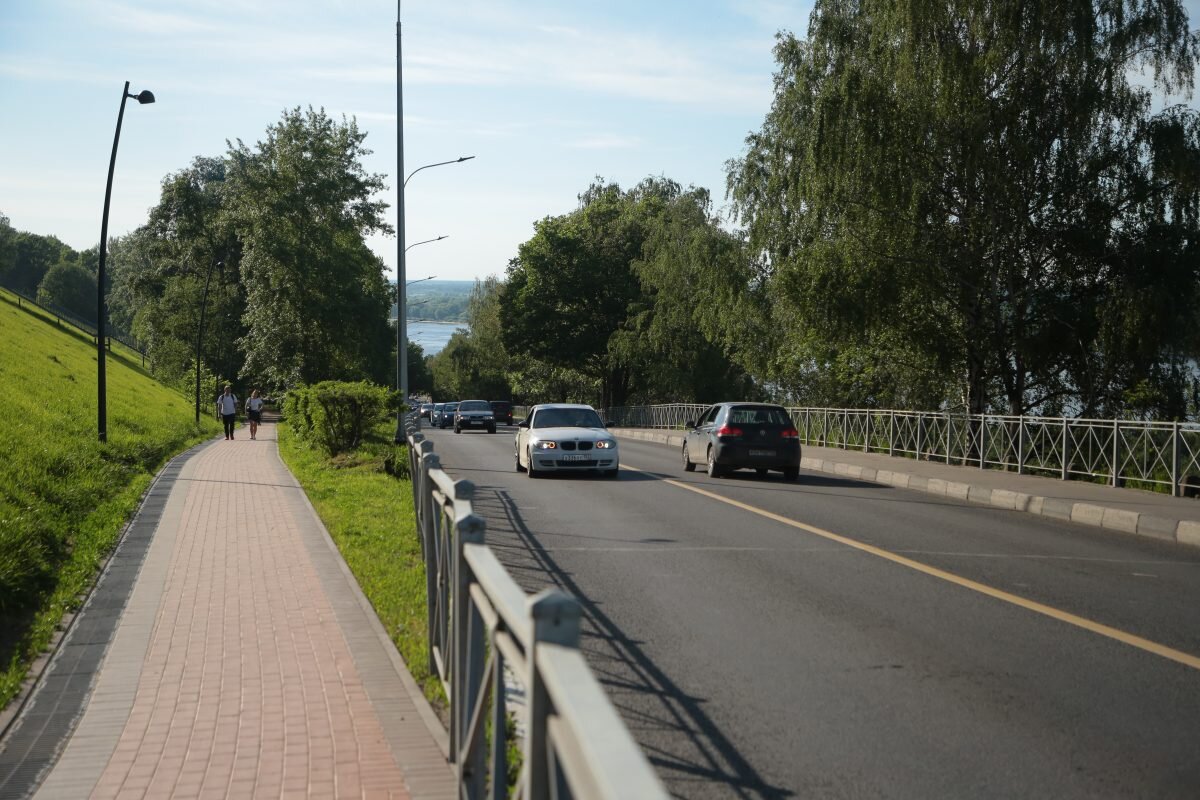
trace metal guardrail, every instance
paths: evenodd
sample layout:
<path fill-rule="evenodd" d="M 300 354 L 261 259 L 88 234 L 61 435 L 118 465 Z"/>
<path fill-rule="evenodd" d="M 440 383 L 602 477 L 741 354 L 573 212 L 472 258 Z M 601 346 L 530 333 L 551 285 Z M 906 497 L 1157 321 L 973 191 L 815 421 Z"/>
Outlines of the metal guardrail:
<path fill-rule="evenodd" d="M 484 543 L 485 521 L 472 511 L 473 483 L 453 479 L 443 470 L 430 442 L 420 433 L 420 416 L 410 413 L 405 419 L 415 510 L 426 569 L 430 669 L 439 676 L 450 700 L 450 750 L 462 798 L 509 798 L 506 756 L 507 751 L 505 674 L 511 674 L 526 688 L 527 710 L 522 769 L 511 795 L 529 800 L 548 798 L 647 799 L 668 797 L 652 767 L 626 728 L 579 651 L 581 607 L 572 596 L 553 588 L 528 597 Z"/>
<path fill-rule="evenodd" d="M 860 450 L 958 464 L 1056 476 L 1064 480 L 1074 479 L 1101 480 L 1114 486 L 1136 485 L 1168 492 L 1175 497 L 1200 485 L 1200 423 L 990 415 L 969 415 L 928 412 L 860 409 L 788 408 L 804 444 Z M 698 417 L 709 406 L 690 403 L 611 408 L 606 415 L 620 427 L 680 428 Z"/>

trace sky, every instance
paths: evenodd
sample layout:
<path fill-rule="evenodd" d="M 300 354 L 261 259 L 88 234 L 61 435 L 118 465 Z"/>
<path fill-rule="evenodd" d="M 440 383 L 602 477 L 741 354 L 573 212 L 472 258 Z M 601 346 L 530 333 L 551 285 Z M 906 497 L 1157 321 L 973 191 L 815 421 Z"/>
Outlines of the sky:
<path fill-rule="evenodd" d="M 710 189 L 717 210 L 725 206 L 725 161 L 743 154 L 746 135 L 759 128 L 771 103 L 776 32 L 805 33 L 812 2 L 737 0 L 607 0 L 600 2 L 524 0 L 404 0 L 401 10 L 405 173 L 412 175 L 406 191 L 406 243 L 447 236 L 407 252 L 407 279 L 471 280 L 501 274 L 538 219 L 570 211 L 596 175 L 629 188 L 651 174 Z M 110 237 L 126 234 L 145 222 L 165 177 L 187 167 L 196 156 L 222 156 L 237 139 L 253 147 L 288 108 L 313 106 L 336 117 L 354 117 L 367 138 L 366 170 L 385 175 L 388 222 L 397 222 L 396 2 L 374 0 L 0 0 L 0 103 L 6 118 L 0 129 L 0 210 L 17 230 L 56 236 L 78 250 L 97 245 L 113 134 L 124 84 L 156 94 L 154 105 L 127 103 L 117 159 L 109 226 Z M 369 239 L 393 278 L 399 255 L 396 236 Z M 475 159 L 411 173 L 420 166 L 462 156 Z"/>
<path fill-rule="evenodd" d="M 405 0 L 399 14 L 402 24 L 405 175 L 426 164 L 470 156 L 475 159 L 415 173 L 406 190 L 406 243 L 448 237 L 408 251 L 406 279 L 470 280 L 501 274 L 538 219 L 574 210 L 578 196 L 598 175 L 627 188 L 652 175 L 710 189 L 717 211 L 725 207 L 725 162 L 744 153 L 746 136 L 760 127 L 771 101 L 776 32 L 806 33 L 812 0 Z M 98 244 L 108 162 L 123 84 L 155 92 L 155 105 L 127 104 L 116 168 L 109 232 L 119 237 L 144 223 L 166 176 L 188 167 L 196 156 L 222 156 L 239 139 L 253 148 L 286 109 L 309 106 L 356 119 L 370 149 L 365 168 L 385 176 L 388 222 L 397 222 L 396 2 L 383 0 L 0 0 L 0 190 L 0 210 L 16 229 L 56 236 L 78 250 Z M 397 237 L 374 236 L 369 242 L 394 278 L 399 252 Z M 1200 0 L 1184 0 L 1194 28 L 1200 24 Z"/>

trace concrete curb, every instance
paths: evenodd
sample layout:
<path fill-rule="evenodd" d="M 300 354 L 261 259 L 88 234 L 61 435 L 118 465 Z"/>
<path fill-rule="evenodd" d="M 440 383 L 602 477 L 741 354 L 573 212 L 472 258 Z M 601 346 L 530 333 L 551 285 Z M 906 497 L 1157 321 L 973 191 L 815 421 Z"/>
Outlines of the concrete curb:
<path fill-rule="evenodd" d="M 880 470 L 830 460 L 803 456 L 800 464 L 804 469 L 943 496 L 1002 509 L 1020 511 L 1062 520 L 1200 548 L 1200 521 L 1170 519 L 1144 513 L 1098 505 L 981 486 L 889 470 Z M 682 434 L 665 431 L 638 429 L 611 429 L 616 437 L 682 447 Z"/>

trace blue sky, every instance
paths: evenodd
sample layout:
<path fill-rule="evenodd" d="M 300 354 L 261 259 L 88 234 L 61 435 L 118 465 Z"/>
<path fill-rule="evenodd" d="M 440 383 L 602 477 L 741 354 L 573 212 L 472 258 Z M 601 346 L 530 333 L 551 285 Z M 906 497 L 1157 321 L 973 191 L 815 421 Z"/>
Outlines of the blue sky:
<path fill-rule="evenodd" d="M 408 243 L 447 234 L 447 239 L 408 252 L 408 278 L 470 279 L 501 273 L 538 218 L 574 209 L 577 196 L 597 174 L 629 187 L 650 174 L 709 188 L 719 206 L 724 204 L 724 161 L 741 153 L 745 135 L 759 126 L 771 100 L 773 36 L 782 29 L 804 33 L 811 2 L 609 0 L 597 2 L 405 0 L 403 8 L 405 170 L 469 154 L 476 160 L 423 171 L 410 181 L 406 195 Z M 97 244 L 108 160 L 123 82 L 155 92 L 156 104 L 126 106 L 110 218 L 110 235 L 122 235 L 143 223 L 165 176 L 188 166 L 194 156 L 222 155 L 229 139 L 255 144 L 285 108 L 310 105 L 356 118 L 372 150 L 366 167 L 387 176 L 390 222 L 396 222 L 395 3 L 376 0 L 1 0 L 0 5 L 0 100 L 7 120 L 0 128 L 0 209 L 17 229 L 55 235 L 77 249 Z M 397 261 L 395 237 L 370 241 L 392 271 Z"/>
<path fill-rule="evenodd" d="M 760 126 L 771 100 L 774 36 L 779 29 L 804 34 L 812 3 L 763 0 L 607 0 L 600 2 L 529 0 L 407 0 L 403 3 L 405 172 L 428 163 L 474 154 L 474 161 L 422 171 L 408 184 L 407 242 L 445 235 L 448 239 L 415 248 L 408 253 L 408 278 L 470 279 L 501 273 L 538 218 L 574 209 L 577 196 L 597 174 L 629 187 L 650 174 L 704 187 L 724 206 L 724 162 L 743 153 L 745 135 Z M 310 105 L 356 118 L 374 152 L 366 166 L 388 178 L 389 221 L 396 222 L 395 1 L 358 0 L 0 0 L 0 176 L 0 209 L 18 229 L 57 236 L 79 250 L 97 244 L 109 152 L 123 83 L 156 93 L 156 105 L 128 105 L 118 158 L 109 233 L 121 236 L 144 222 L 164 176 L 188 166 L 194 157 L 225 154 L 227 138 L 254 145 L 285 108 Z M 392 271 L 397 261 L 396 239 L 379 237 L 370 242 Z M 1186 0 L 1193 27 L 1200 23 L 1200 0 Z"/>

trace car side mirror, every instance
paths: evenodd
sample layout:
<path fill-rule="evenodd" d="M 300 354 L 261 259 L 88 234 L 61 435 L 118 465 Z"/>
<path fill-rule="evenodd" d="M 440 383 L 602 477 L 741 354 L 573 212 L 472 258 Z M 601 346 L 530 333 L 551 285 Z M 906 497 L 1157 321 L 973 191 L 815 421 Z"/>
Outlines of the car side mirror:
<path fill-rule="evenodd" d="M 522 428 L 529 428 L 530 426 L 529 421 L 527 420 L 522 420 L 518 425 L 517 427 Z"/>
<path fill-rule="evenodd" d="M 685 426 L 689 429 L 693 429 L 696 427 L 696 423 L 690 420 L 685 422 Z"/>
<path fill-rule="evenodd" d="M 610 428 L 615 426 L 615 422 L 611 420 L 606 420 L 604 424 L 606 428 Z"/>

